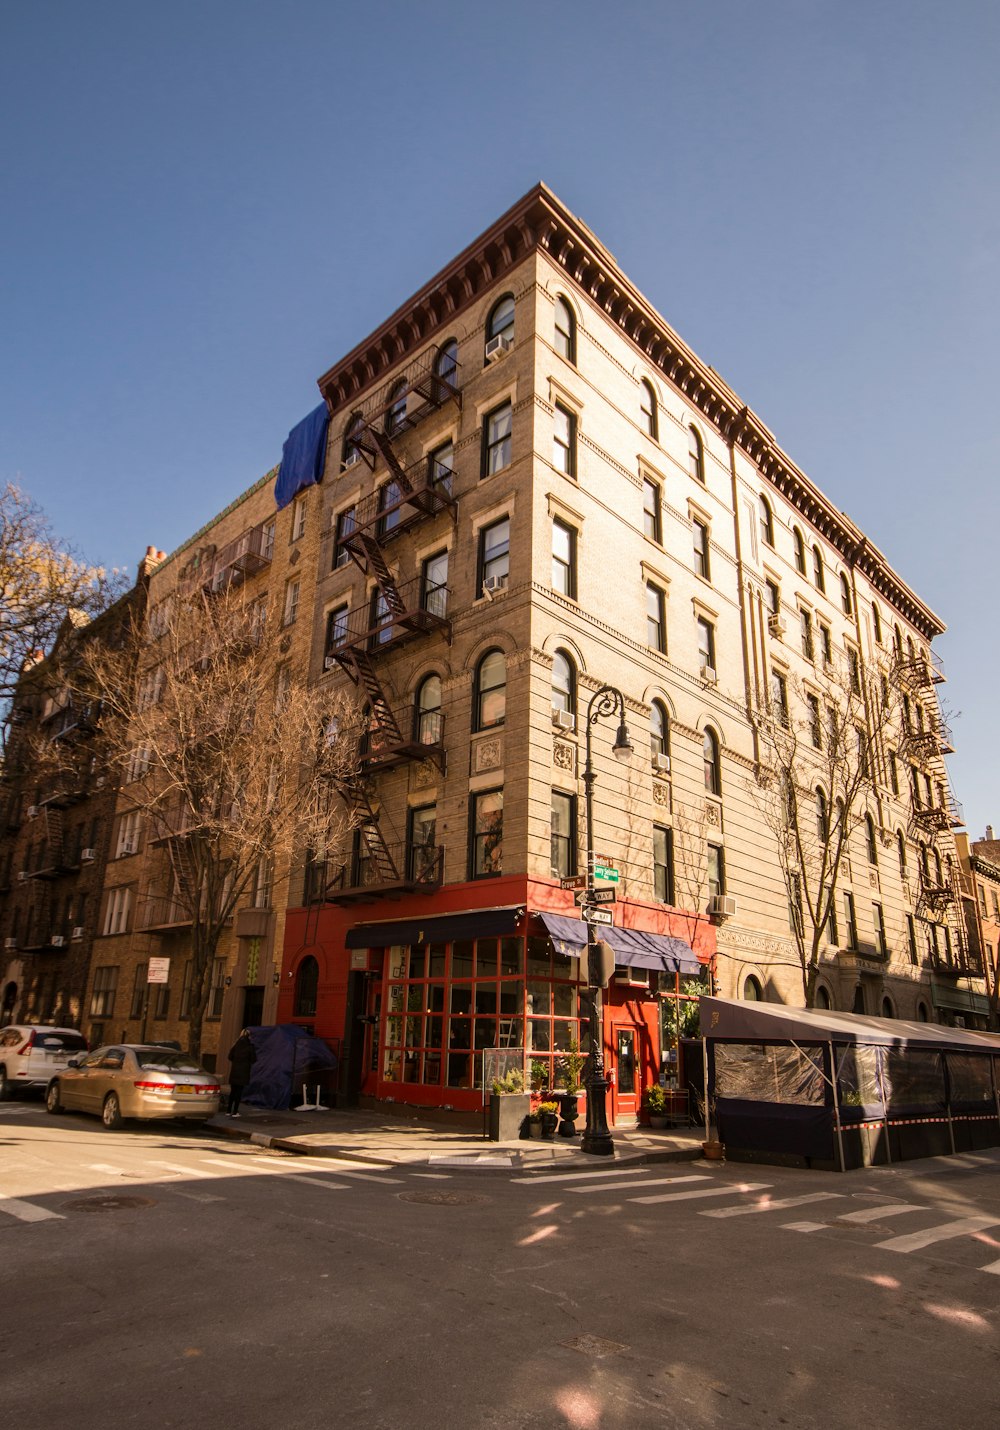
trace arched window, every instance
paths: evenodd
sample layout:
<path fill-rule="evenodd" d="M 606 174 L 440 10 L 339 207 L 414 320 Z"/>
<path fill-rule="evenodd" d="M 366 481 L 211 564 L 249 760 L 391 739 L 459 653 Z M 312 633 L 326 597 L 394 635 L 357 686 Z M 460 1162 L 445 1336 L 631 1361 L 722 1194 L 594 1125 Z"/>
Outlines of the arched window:
<path fill-rule="evenodd" d="M 576 703 L 576 675 L 574 663 L 565 651 L 557 650 L 553 659 L 552 682 L 552 710 L 574 714 Z"/>
<path fill-rule="evenodd" d="M 689 474 L 704 484 L 705 479 L 703 442 L 699 433 L 692 425 L 689 429 Z"/>
<path fill-rule="evenodd" d="M 816 990 L 815 1006 L 819 1009 L 824 1010 L 828 1010 L 832 1007 L 830 994 L 827 988 L 823 984 L 818 984 Z"/>
<path fill-rule="evenodd" d="M 762 987 L 758 979 L 755 976 L 751 975 L 746 978 L 743 987 L 743 999 L 747 1001 L 763 1001 L 763 992 Z"/>
<path fill-rule="evenodd" d="M 296 973 L 293 1009 L 293 1017 L 310 1017 L 315 1015 L 317 1006 L 319 967 L 316 957 L 309 955 L 302 960 Z"/>
<path fill-rule="evenodd" d="M 706 729 L 703 743 L 704 777 L 706 790 L 710 793 L 717 796 L 721 795 L 721 781 L 718 738 L 712 729 Z"/>
<path fill-rule="evenodd" d="M 385 415 L 384 424 L 384 429 L 387 435 L 392 435 L 400 431 L 405 421 L 407 397 L 407 382 L 401 378 L 391 389 L 389 405 Z"/>
<path fill-rule="evenodd" d="M 797 571 L 802 575 L 806 575 L 805 543 L 801 532 L 797 527 L 793 529 L 793 537 L 794 559 Z"/>
<path fill-rule="evenodd" d="M 658 440 L 658 412 L 656 395 L 651 382 L 645 378 L 640 382 L 640 406 L 643 427 L 654 440 Z"/>
<path fill-rule="evenodd" d="M 764 544 L 773 548 L 774 544 L 773 516 L 770 504 L 762 493 L 759 497 L 759 522 L 761 539 Z"/>
<path fill-rule="evenodd" d="M 814 583 L 817 590 L 822 593 L 825 593 L 825 574 L 822 553 L 818 545 L 814 544 L 812 550 L 814 577 Z"/>
<path fill-rule="evenodd" d="M 906 846 L 905 838 L 900 830 L 897 834 L 897 849 L 900 875 L 903 880 L 906 880 L 908 876 L 908 868 Z"/>
<path fill-rule="evenodd" d="M 668 757 L 670 752 L 669 739 L 669 719 L 665 706 L 658 700 L 654 700 L 651 705 L 650 718 L 650 730 L 651 752 L 655 762 L 657 757 Z"/>
<path fill-rule="evenodd" d="M 816 831 L 818 840 L 822 844 L 826 844 L 829 839 L 829 816 L 828 803 L 823 788 L 816 787 Z"/>
<path fill-rule="evenodd" d="M 506 338 L 506 346 L 512 344 L 514 335 L 515 313 L 515 308 L 513 296 L 508 294 L 500 298 L 492 309 L 487 320 L 486 329 L 486 342 L 488 346 L 496 338 Z"/>
<path fill-rule="evenodd" d="M 943 885 L 943 877 L 941 857 L 937 849 L 935 847 L 932 852 L 933 856 L 935 878 L 937 886 L 940 887 Z"/>
<path fill-rule="evenodd" d="M 436 378 L 440 379 L 442 383 L 447 383 L 450 388 L 455 388 L 458 364 L 457 359 L 458 344 L 456 339 L 449 339 L 439 347 L 434 363 L 433 371 Z"/>
<path fill-rule="evenodd" d="M 474 730 L 479 731 L 503 725 L 505 718 L 506 690 L 506 661 L 503 651 L 494 649 L 484 655 L 477 666 L 475 679 Z"/>
<path fill-rule="evenodd" d="M 894 1009 L 890 998 L 886 996 L 882 998 L 881 1011 L 881 1017 L 890 1019 L 894 1017 Z"/>
<path fill-rule="evenodd" d="M 872 608 L 873 631 L 875 643 L 881 645 L 883 640 L 883 635 L 881 617 L 878 605 L 873 603 Z"/>
<path fill-rule="evenodd" d="M 929 1012 L 927 1004 L 920 1000 L 917 1005 L 917 1020 L 921 1022 L 929 1022 Z"/>
<path fill-rule="evenodd" d="M 356 442 L 360 436 L 364 426 L 364 421 L 360 413 L 354 413 L 350 419 L 345 429 L 343 441 L 341 464 L 344 469 L 351 467 L 360 460 L 361 454 Z"/>
<path fill-rule="evenodd" d="M 554 311 L 554 345 L 557 352 L 570 363 L 576 364 L 576 336 L 575 317 L 569 304 L 564 298 L 560 297 L 555 300 Z"/>
<path fill-rule="evenodd" d="M 443 720 L 441 709 L 442 701 L 442 688 L 440 676 L 436 674 L 430 674 L 423 680 L 418 688 L 415 704 L 416 739 L 418 743 L 425 745 L 438 745 L 442 742 Z"/>
<path fill-rule="evenodd" d="M 852 600 L 850 586 L 847 575 L 841 572 L 840 579 L 842 609 L 844 614 L 850 616 L 852 613 Z"/>
<path fill-rule="evenodd" d="M 866 815 L 865 820 L 865 827 L 866 847 L 868 862 L 873 865 L 877 865 L 878 861 L 877 844 L 877 839 L 874 821 L 870 815 Z"/>
<path fill-rule="evenodd" d="M 930 864 L 928 847 L 925 843 L 921 842 L 919 849 L 919 859 L 921 875 L 924 883 L 929 885 L 930 881 Z"/>
<path fill-rule="evenodd" d="M 896 656 L 900 661 L 903 657 L 903 638 L 901 628 L 897 622 L 894 626 L 894 641 Z"/>

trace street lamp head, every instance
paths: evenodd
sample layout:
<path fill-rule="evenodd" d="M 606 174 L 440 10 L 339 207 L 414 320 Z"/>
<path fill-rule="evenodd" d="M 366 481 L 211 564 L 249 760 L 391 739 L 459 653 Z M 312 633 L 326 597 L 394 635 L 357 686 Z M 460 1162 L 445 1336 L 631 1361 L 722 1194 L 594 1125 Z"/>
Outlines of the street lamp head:
<path fill-rule="evenodd" d="M 631 742 L 628 728 L 623 719 L 619 725 L 612 751 L 617 760 L 624 762 L 628 760 L 634 752 L 634 748 Z"/>

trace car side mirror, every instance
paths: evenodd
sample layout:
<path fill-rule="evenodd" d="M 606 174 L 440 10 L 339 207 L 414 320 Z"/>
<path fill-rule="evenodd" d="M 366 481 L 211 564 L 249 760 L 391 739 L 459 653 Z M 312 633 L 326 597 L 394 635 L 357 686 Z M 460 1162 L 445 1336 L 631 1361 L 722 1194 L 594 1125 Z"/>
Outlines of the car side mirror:
<path fill-rule="evenodd" d="M 78 1068 L 80 1065 L 80 1060 L 77 1058 L 70 1058 L 67 1063 L 67 1067 L 72 1068 Z"/>

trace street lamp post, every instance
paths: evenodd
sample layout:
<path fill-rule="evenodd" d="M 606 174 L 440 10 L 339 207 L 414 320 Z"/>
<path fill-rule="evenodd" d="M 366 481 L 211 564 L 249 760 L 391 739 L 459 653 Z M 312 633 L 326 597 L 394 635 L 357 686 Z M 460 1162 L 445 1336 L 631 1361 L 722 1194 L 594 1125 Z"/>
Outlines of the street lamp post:
<path fill-rule="evenodd" d="M 583 1151 L 595 1155 L 612 1155 L 615 1148 L 607 1120 L 607 1092 L 609 1083 L 605 1073 L 603 1052 L 602 989 L 597 973 L 595 924 L 587 921 L 587 982 L 589 1037 L 589 1074 L 587 1082 L 586 1126 L 581 1145 Z M 583 777 L 585 793 L 586 845 L 586 902 L 583 912 L 585 916 L 594 906 L 593 788 L 595 780 L 592 752 L 592 727 L 600 717 L 617 713 L 619 724 L 612 752 L 618 760 L 627 761 L 633 751 L 625 719 L 624 697 L 618 689 L 605 685 L 591 697 L 587 709 L 585 739 L 586 756 Z"/>

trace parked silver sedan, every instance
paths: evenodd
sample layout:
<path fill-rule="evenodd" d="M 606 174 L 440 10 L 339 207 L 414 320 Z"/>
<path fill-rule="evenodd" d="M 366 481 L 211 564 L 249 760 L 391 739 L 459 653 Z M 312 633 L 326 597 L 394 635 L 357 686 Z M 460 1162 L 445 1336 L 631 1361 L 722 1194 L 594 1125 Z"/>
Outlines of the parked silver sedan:
<path fill-rule="evenodd" d="M 185 1118 L 204 1121 L 219 1111 L 221 1088 L 217 1078 L 203 1069 L 189 1054 L 158 1046 L 118 1044 L 102 1047 L 74 1060 L 47 1084 L 46 1108 L 53 1115 L 65 1110 L 78 1110 L 99 1116 L 108 1130 L 119 1129 L 125 1119 Z"/>

